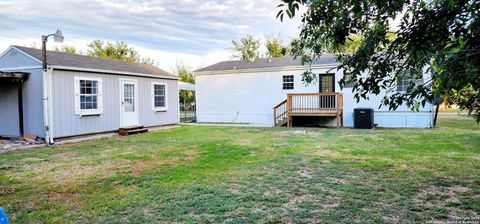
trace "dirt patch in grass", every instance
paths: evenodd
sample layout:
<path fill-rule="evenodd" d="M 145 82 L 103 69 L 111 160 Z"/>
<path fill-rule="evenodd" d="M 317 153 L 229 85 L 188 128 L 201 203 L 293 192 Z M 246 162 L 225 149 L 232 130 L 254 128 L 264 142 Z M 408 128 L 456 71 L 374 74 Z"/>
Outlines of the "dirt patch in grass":
<path fill-rule="evenodd" d="M 79 193 L 58 192 L 52 192 L 48 193 L 48 200 L 53 204 L 57 205 L 62 204 L 69 207 L 69 211 L 78 210 L 84 207 L 84 204 L 79 200 L 78 199 L 80 195 Z"/>
<path fill-rule="evenodd" d="M 473 154 L 472 159 L 479 161 L 480 161 L 480 155 L 474 155 Z"/>
<path fill-rule="evenodd" d="M 110 161 L 96 166 L 82 166 L 78 164 L 59 166 L 39 165 L 41 166 L 35 168 L 38 170 L 38 175 L 31 179 L 32 184 L 37 183 L 40 181 L 46 181 L 55 186 L 67 188 L 74 187 L 82 184 L 89 180 L 92 177 L 106 178 L 115 176 L 122 172 L 127 175 L 138 176 L 145 172 L 147 172 L 167 164 L 172 165 L 177 165 L 183 161 L 186 160 L 190 161 L 196 158 L 196 154 L 192 152 L 187 154 L 186 157 L 175 157 L 164 159 L 156 159 L 145 161 L 117 160 Z"/>
<path fill-rule="evenodd" d="M 23 161 L 28 162 L 40 161 L 44 161 L 46 160 L 41 158 L 35 157 L 29 157 L 24 159 L 23 160 Z"/>
<path fill-rule="evenodd" d="M 242 138 L 240 139 L 236 139 L 232 142 L 235 144 L 241 146 L 252 146 L 254 145 L 250 139 Z"/>
<path fill-rule="evenodd" d="M 232 194 L 239 195 L 242 193 L 241 187 L 239 185 L 233 184 L 235 185 L 230 185 L 228 188 L 228 189 Z"/>
<path fill-rule="evenodd" d="M 8 170 L 13 168 L 16 166 L 9 164 L 3 164 L 1 165 L 0 166 L 0 170 Z"/>
<path fill-rule="evenodd" d="M 323 149 L 322 150 L 318 150 L 313 153 L 315 156 L 328 157 L 333 158 L 337 158 L 344 157 L 341 154 L 335 151 Z"/>
<path fill-rule="evenodd" d="M 300 194 L 298 195 L 291 195 L 293 196 L 289 197 L 289 201 L 283 206 L 286 207 L 286 208 L 296 210 L 298 206 L 298 204 L 306 200 L 309 196 L 310 195 L 304 194 Z"/>
<path fill-rule="evenodd" d="M 56 156 L 58 159 L 63 160 L 68 160 L 76 158 L 78 155 L 77 153 L 69 151 L 66 152 L 58 153 L 53 156 Z"/>
<path fill-rule="evenodd" d="M 298 172 L 299 176 L 303 177 L 304 178 L 311 179 L 313 178 L 311 174 L 308 170 L 304 169 L 303 169 L 299 171 Z"/>
<path fill-rule="evenodd" d="M 292 131 L 285 131 L 281 130 L 283 131 L 276 131 L 272 132 L 272 135 L 275 136 L 280 136 L 282 137 L 287 136 L 293 136 L 293 135 Z"/>
<path fill-rule="evenodd" d="M 415 195 L 413 200 L 416 205 L 420 207 L 427 208 L 423 211 L 419 211 L 420 214 L 418 214 L 423 216 L 425 211 L 434 210 L 438 208 L 446 208 L 447 210 L 448 218 L 452 219 L 453 218 L 460 217 L 460 210 L 462 209 L 455 205 L 460 203 L 460 201 L 462 198 L 462 194 L 469 192 L 471 190 L 470 188 L 458 185 L 448 187 L 438 186 L 430 186 L 421 190 Z"/>
<path fill-rule="evenodd" d="M 1 186 L 0 187 L 0 195 L 2 196 L 10 194 L 12 194 L 16 193 L 17 189 L 13 187 Z"/>
<path fill-rule="evenodd" d="M 347 180 L 342 178 L 330 176 L 326 177 L 327 180 L 333 183 L 338 184 L 347 184 L 351 183 Z"/>
<path fill-rule="evenodd" d="M 349 132 L 344 132 L 344 133 L 340 135 L 340 137 L 345 138 L 358 139 L 362 137 L 361 135 Z"/>
<path fill-rule="evenodd" d="M 127 166 L 120 168 L 123 169 L 128 168 L 132 171 L 131 175 L 135 176 L 139 176 L 140 175 L 144 172 L 149 171 L 151 170 L 167 164 L 172 165 L 177 165 L 180 163 L 181 159 L 177 157 L 174 157 L 169 159 L 163 160 L 153 160 L 141 162 L 136 162 L 132 163 Z"/>

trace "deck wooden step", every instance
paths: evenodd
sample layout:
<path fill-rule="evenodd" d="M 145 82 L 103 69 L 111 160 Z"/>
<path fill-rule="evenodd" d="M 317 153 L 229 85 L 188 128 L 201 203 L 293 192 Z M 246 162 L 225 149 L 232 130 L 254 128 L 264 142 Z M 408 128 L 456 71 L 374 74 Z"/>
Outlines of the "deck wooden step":
<path fill-rule="evenodd" d="M 280 121 L 279 120 L 277 126 L 282 126 L 288 122 L 288 117 L 286 117 Z"/>
<path fill-rule="evenodd" d="M 148 129 L 143 126 L 139 125 L 134 125 L 136 126 L 128 126 L 119 128 L 118 133 L 121 135 L 128 135 L 142 133 L 148 132 Z"/>

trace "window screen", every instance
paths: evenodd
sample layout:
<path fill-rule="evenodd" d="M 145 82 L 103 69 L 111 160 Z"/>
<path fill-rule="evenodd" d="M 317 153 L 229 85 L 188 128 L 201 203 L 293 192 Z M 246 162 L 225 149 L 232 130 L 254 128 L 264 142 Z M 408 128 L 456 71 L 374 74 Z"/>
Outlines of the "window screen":
<path fill-rule="evenodd" d="M 159 84 L 154 84 L 154 107 L 156 108 L 161 107 L 165 107 L 165 85 Z"/>
<path fill-rule="evenodd" d="M 80 93 L 80 109 L 84 110 L 85 109 L 98 109 L 98 81 L 94 80 L 81 80 L 79 81 Z"/>
<path fill-rule="evenodd" d="M 290 90 L 294 89 L 294 76 L 292 75 L 284 75 L 283 78 L 283 89 L 286 90 Z"/>

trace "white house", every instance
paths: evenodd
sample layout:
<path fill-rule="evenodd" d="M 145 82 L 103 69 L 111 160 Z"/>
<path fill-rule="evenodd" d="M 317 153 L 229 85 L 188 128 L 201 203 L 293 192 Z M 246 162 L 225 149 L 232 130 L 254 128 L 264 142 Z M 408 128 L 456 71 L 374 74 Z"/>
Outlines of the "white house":
<path fill-rule="evenodd" d="M 266 59 L 258 59 L 253 62 L 242 60 L 221 62 L 195 71 L 196 78 L 197 122 L 227 122 L 278 125 L 287 124 L 295 124 L 296 119 L 320 117 L 319 126 L 329 126 L 342 125 L 346 127 L 353 127 L 353 114 L 354 108 L 374 108 L 374 123 L 381 127 L 400 127 L 423 128 L 432 127 L 433 107 L 430 103 L 415 113 L 405 106 L 400 106 L 396 111 L 390 111 L 384 107 L 379 108 L 383 95 L 371 95 L 368 100 L 362 100 L 357 103 L 352 92 L 351 85 L 341 90 L 338 83 L 344 72 L 332 69 L 338 64 L 334 55 L 325 55 L 311 65 L 312 71 L 320 76 L 315 84 L 305 85 L 302 81 L 302 73 L 310 67 L 301 64 L 300 60 L 289 57 Z M 402 89 L 409 82 L 401 82 L 397 88 Z"/>
<path fill-rule="evenodd" d="M 104 59 L 79 55 L 47 51 L 47 72 L 42 71 L 42 51 L 37 49 L 16 46 L 12 46 L 0 55 L 0 137 L 17 137 L 25 134 L 36 135 L 51 142 L 57 138 L 104 132 L 115 131 L 122 127 L 144 127 L 174 124 L 178 122 L 178 77 L 151 65 L 140 64 L 111 59 Z"/>

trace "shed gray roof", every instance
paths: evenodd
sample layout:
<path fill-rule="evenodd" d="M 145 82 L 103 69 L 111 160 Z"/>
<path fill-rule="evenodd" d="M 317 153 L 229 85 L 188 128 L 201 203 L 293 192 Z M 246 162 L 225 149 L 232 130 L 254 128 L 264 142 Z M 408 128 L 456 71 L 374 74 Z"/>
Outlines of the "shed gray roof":
<path fill-rule="evenodd" d="M 247 60 L 243 60 L 225 61 L 214 64 L 200 69 L 195 71 L 196 72 L 218 71 L 233 70 L 249 69 L 266 68 L 273 68 L 293 66 L 301 66 L 302 64 L 299 58 L 294 59 L 293 57 L 281 57 L 279 58 L 270 58 L 272 59 L 267 58 L 257 59 L 255 61 L 251 62 Z M 321 58 L 313 62 L 312 65 L 333 64 L 337 64 L 336 56 L 329 54 L 323 54 Z"/>
<path fill-rule="evenodd" d="M 157 67 L 152 65 L 142 64 L 130 62 L 126 62 L 121 60 L 113 59 L 107 59 L 88 56 L 73 54 L 51 51 L 47 51 L 47 64 L 51 66 L 62 66 L 79 68 L 83 68 L 114 71 L 120 72 L 137 73 L 143 74 L 163 76 L 167 77 L 178 78 L 178 77 L 161 69 Z M 42 51 L 39 49 L 18 46 L 14 46 L 14 47 L 35 58 L 42 62 Z"/>

